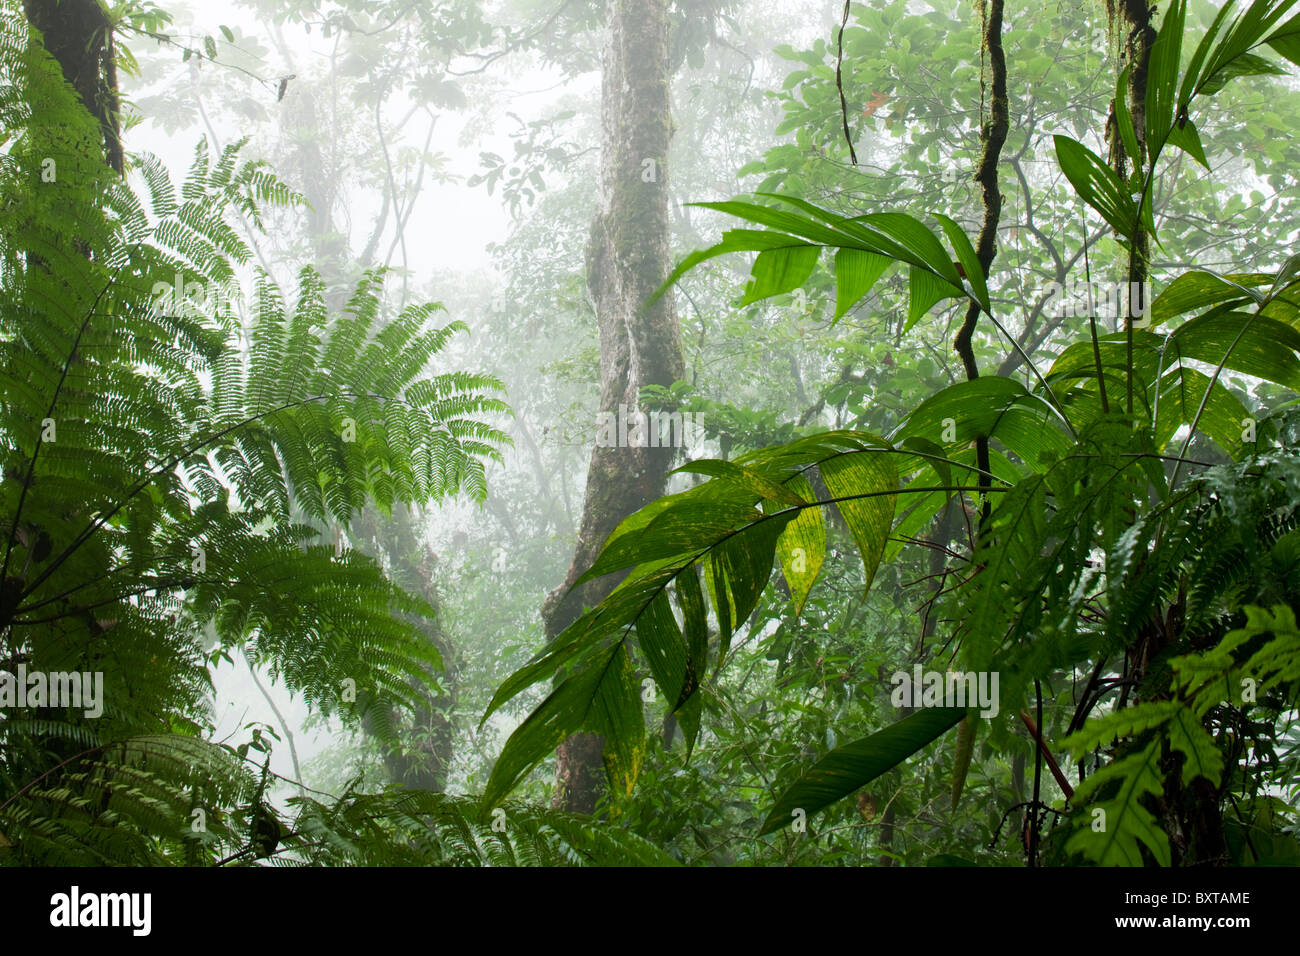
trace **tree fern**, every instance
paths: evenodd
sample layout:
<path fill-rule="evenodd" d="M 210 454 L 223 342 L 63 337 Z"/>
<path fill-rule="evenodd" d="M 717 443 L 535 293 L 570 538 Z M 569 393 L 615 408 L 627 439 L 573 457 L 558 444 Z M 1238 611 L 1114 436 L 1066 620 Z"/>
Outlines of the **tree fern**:
<path fill-rule="evenodd" d="M 436 369 L 430 364 L 464 325 L 437 322 L 440 305 L 387 308 L 381 272 L 365 275 L 341 315 L 329 312 L 319 276 L 304 268 L 290 297 L 260 274 L 253 304 L 234 293 L 253 256 L 239 219 L 258 225 L 262 208 L 301 202 L 262 165 L 241 159 L 239 142 L 214 155 L 203 142 L 179 191 L 156 157 L 133 157 L 124 181 L 103 163 L 95 125 L 11 3 L 0 10 L 0 204 L 7 226 L 0 238 L 0 536 L 4 541 L 0 596 L 0 668 L 103 673 L 105 701 L 100 719 L 52 706 L 0 722 L 0 821 L 5 863 L 214 862 L 244 828 L 266 820 L 262 791 L 239 762 L 207 742 L 211 663 L 238 647 L 309 703 L 356 722 L 414 702 L 440 661 L 417 623 L 434 609 L 391 585 L 373 559 L 320 541 L 324 521 L 347 525 L 368 501 L 383 509 L 463 493 L 484 496 L 484 461 L 497 458 L 506 437 L 488 418 L 505 411 L 499 382 L 487 376 Z M 203 838 L 189 827 L 195 809 L 211 821 Z"/>
<path fill-rule="evenodd" d="M 1203 723 L 1216 707 L 1251 709 L 1257 700 L 1275 688 L 1285 688 L 1293 706 L 1295 688 L 1300 686 L 1300 637 L 1293 612 L 1283 604 L 1270 611 L 1255 607 L 1245 607 L 1247 625 L 1230 633 L 1210 651 L 1172 660 L 1174 699 L 1143 702 L 1091 721 L 1063 743 L 1080 755 L 1131 737 L 1125 752 L 1083 781 L 1075 791 L 1073 802 L 1078 823 L 1065 848 L 1102 865 L 1142 865 L 1142 847 L 1161 866 L 1171 863 L 1169 836 L 1158 824 L 1151 808 L 1166 797 L 1168 765 L 1162 747 L 1181 755 L 1178 773 L 1184 786 L 1201 777 L 1217 788 L 1224 772 L 1224 756 Z"/>

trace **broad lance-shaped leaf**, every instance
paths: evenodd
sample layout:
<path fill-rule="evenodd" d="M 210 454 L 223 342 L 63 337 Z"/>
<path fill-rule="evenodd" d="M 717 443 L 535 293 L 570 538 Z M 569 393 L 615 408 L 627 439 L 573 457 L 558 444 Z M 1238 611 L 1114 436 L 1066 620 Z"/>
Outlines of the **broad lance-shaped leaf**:
<path fill-rule="evenodd" d="M 1168 136 L 1168 143 L 1181 149 L 1207 170 L 1211 168 L 1199 135 L 1198 129 L 1193 121 L 1189 120 L 1181 125 L 1175 123 Z"/>
<path fill-rule="evenodd" d="M 636 629 L 638 643 L 657 685 L 672 707 L 681 699 L 686 679 L 688 663 L 688 651 L 670 604 L 666 589 L 655 596 L 637 622 Z"/>
<path fill-rule="evenodd" d="M 1300 254 L 1291 255 L 1279 270 L 1274 280 L 1269 295 L 1270 300 L 1277 298 L 1280 292 L 1286 289 L 1296 282 L 1297 275 L 1300 275 Z"/>
<path fill-rule="evenodd" d="M 864 569 L 864 588 L 869 589 L 884 550 L 894 518 L 897 495 L 884 493 L 898 490 L 897 466 L 893 456 L 884 451 L 867 450 L 845 454 L 822 461 L 819 466 L 823 480 L 843 516 L 862 558 Z"/>
<path fill-rule="evenodd" d="M 1248 51 L 1264 42 L 1271 45 L 1289 59 L 1286 37 L 1294 34 L 1294 19 L 1271 34 L 1271 30 L 1295 5 L 1298 0 L 1255 0 L 1248 9 L 1235 19 L 1220 39 L 1219 34 L 1227 14 L 1234 8 L 1235 3 L 1225 3 L 1195 52 L 1185 74 L 1179 97 L 1180 108 L 1186 108 L 1194 94 L 1212 95 L 1234 77 L 1278 72 L 1277 68 L 1266 59 Z M 1274 37 L 1281 39 L 1281 44 L 1272 44 Z"/>
<path fill-rule="evenodd" d="M 684 570 L 675 580 L 677 600 L 683 615 L 683 631 L 688 655 L 684 682 L 678 699 L 673 707 L 686 739 L 688 759 L 699 731 L 702 697 L 699 688 L 707 670 L 708 656 L 708 633 L 707 610 L 699 575 L 695 565 Z"/>
<path fill-rule="evenodd" d="M 1220 383 L 1215 383 L 1208 402 L 1202 406 L 1206 388 L 1212 383 L 1210 377 L 1179 361 L 1161 380 L 1155 437 L 1156 449 L 1164 448 L 1172 441 L 1180 426 L 1197 421 L 1197 429 L 1235 458 L 1243 452 L 1242 423 L 1250 413 L 1236 396 Z"/>
<path fill-rule="evenodd" d="M 1161 151 L 1175 122 L 1176 87 L 1181 56 L 1186 10 L 1186 0 L 1174 0 L 1169 5 L 1149 54 L 1145 96 L 1145 116 L 1148 144 L 1153 156 Z"/>
<path fill-rule="evenodd" d="M 601 734 L 603 738 L 602 757 L 611 793 L 625 798 L 632 793 L 646 752 L 645 721 L 639 684 L 626 646 L 619 644 L 618 649 L 596 688 L 596 695 L 581 729 Z"/>
<path fill-rule="evenodd" d="M 991 307 L 985 276 L 976 252 L 964 230 L 950 217 L 936 213 L 936 217 L 947 236 L 972 288 L 976 301 L 985 312 L 990 311 Z"/>
<path fill-rule="evenodd" d="M 1202 316 L 1184 322 L 1171 334 L 1166 350 L 1166 363 L 1181 358 L 1195 359 L 1216 367 L 1222 361 L 1227 368 L 1295 389 L 1300 385 L 1300 331 L 1282 322 L 1257 314 L 1228 312 Z"/>
<path fill-rule="evenodd" d="M 641 569 L 630 575 L 596 608 L 582 616 L 558 635 L 527 664 L 509 677 L 496 691 L 480 723 L 481 727 L 493 713 L 528 687 L 552 677 L 560 667 L 568 665 L 573 661 L 580 662 L 606 639 L 620 635 L 634 623 L 638 616 L 660 591 L 667 587 L 677 573 L 677 569 L 668 566 Z"/>
<path fill-rule="evenodd" d="M 1256 54 L 1245 53 L 1237 57 L 1206 81 L 1201 90 L 1202 95 L 1211 95 L 1218 92 L 1231 80 L 1239 77 L 1261 75 L 1284 76 L 1288 75 L 1285 69 L 1263 57 Z"/>
<path fill-rule="evenodd" d="M 644 723 L 640 695 L 624 645 L 620 641 L 587 662 L 579 671 L 563 680 L 510 736 L 494 766 L 482 799 L 482 812 L 484 817 L 510 793 L 527 774 L 555 750 L 569 736 L 585 729 L 606 735 L 604 757 L 612 788 L 628 793 L 638 773 L 644 750 Z"/>
<path fill-rule="evenodd" d="M 764 823 L 761 834 L 768 834 L 790 823 L 797 809 L 810 816 L 841 799 L 899 764 L 956 725 L 967 713 L 964 708 L 923 708 L 876 733 L 831 751 L 808 771 L 780 797 Z"/>
<path fill-rule="evenodd" d="M 729 536 L 737 526 L 759 516 L 748 489 L 734 485 L 730 500 L 680 498 L 661 511 L 642 529 L 612 537 L 590 569 L 579 578 L 575 585 L 627 567 L 655 560 L 685 557 L 704 551 Z"/>
<path fill-rule="evenodd" d="M 967 444 L 980 435 L 991 436 L 1002 409 L 1029 393 L 1017 380 L 998 376 L 982 376 L 976 379 L 956 383 L 929 397 L 910 413 L 895 437 L 899 439 L 916 436 L 949 448 Z"/>
<path fill-rule="evenodd" d="M 769 516 L 764 516 L 727 538 L 711 551 L 706 564 L 706 577 L 718 622 L 720 641 L 718 667 L 725 661 L 732 636 L 745 622 L 753 611 L 770 577 L 774 562 L 777 538 L 797 513 L 791 509 Z"/>
<path fill-rule="evenodd" d="M 916 219 L 904 213 L 887 212 L 864 215 L 854 220 L 874 228 L 894 240 L 907 251 L 908 255 L 899 257 L 912 264 L 923 267 L 964 294 L 959 274 L 951 258 L 935 234 Z"/>
<path fill-rule="evenodd" d="M 904 332 L 910 331 L 919 319 L 923 316 L 939 301 L 959 295 L 965 296 L 965 291 L 958 287 L 924 269 L 913 266 L 909 272 L 909 294 L 908 317 L 904 327 Z"/>
<path fill-rule="evenodd" d="M 732 229 L 724 232 L 721 241 L 706 249 L 692 252 L 676 266 L 665 281 L 649 298 L 647 307 L 656 301 L 685 274 L 702 263 L 726 254 L 738 252 L 759 252 L 761 256 L 764 251 L 802 245 L 801 240 L 783 232 L 747 229 Z M 733 215 L 762 223 L 766 217 L 753 218 L 743 214 L 742 210 L 733 208 L 725 210 Z M 765 207 L 753 207 L 761 210 Z"/>
<path fill-rule="evenodd" d="M 766 498 L 785 506 L 802 506 L 808 499 L 802 498 L 792 490 L 783 485 L 773 481 L 753 470 L 735 462 L 713 459 L 703 459 L 688 463 L 674 472 L 702 474 L 711 476 L 720 481 L 732 484 L 751 492 L 756 499 Z"/>
<path fill-rule="evenodd" d="M 816 244 L 835 247 L 852 244 L 846 241 L 848 237 L 840 230 L 804 216 L 762 205 L 740 201 L 691 203 L 691 205 L 718 211 L 804 239 Z"/>
<path fill-rule="evenodd" d="M 777 540 L 777 552 L 786 581 L 790 589 L 796 614 L 801 614 L 810 592 L 824 563 L 826 547 L 825 523 L 821 507 L 806 507 L 790 522 Z M 816 499 L 811 486 L 803 476 L 797 475 L 786 481 L 786 487 L 811 501 Z"/>
<path fill-rule="evenodd" d="M 939 479 L 939 483 L 946 486 L 953 484 L 952 468 L 944 447 L 936 442 L 919 436 L 911 436 L 900 442 L 900 447 L 918 453 L 918 466 L 931 469 Z"/>
<path fill-rule="evenodd" d="M 912 285 L 922 293 L 912 305 L 916 318 L 945 296 L 967 296 L 956 264 L 935 234 L 917 219 L 904 213 L 890 212 L 847 217 L 825 210 L 796 197 L 763 193 L 758 194 L 801 210 L 805 215 L 742 201 L 695 203 L 691 205 L 722 212 L 772 230 L 739 229 L 726 231 L 721 242 L 688 255 L 648 300 L 651 304 L 686 273 L 707 260 L 732 252 L 758 251 L 745 299 L 746 303 L 791 291 L 807 282 L 822 247 L 837 250 L 835 269 L 837 286 L 836 320 L 865 295 L 892 260 L 906 263 L 926 276 L 913 276 Z M 940 218 L 982 308 L 990 307 L 982 273 L 976 267 L 969 241 L 949 220 Z"/>
<path fill-rule="evenodd" d="M 746 290 L 742 305 L 789 292 L 803 285 L 812 274 L 821 252 L 820 246 L 803 243 L 796 243 L 785 247 L 766 250 L 757 256 L 751 270 L 752 278 Z"/>
<path fill-rule="evenodd" d="M 836 254 L 834 262 L 836 285 L 836 308 L 833 320 L 837 321 L 854 305 L 866 296 L 877 281 L 894 260 L 887 256 L 858 249 L 842 248 Z"/>
<path fill-rule="evenodd" d="M 1222 26 L 1232 9 L 1233 3 L 1224 3 L 1199 43 L 1188 64 L 1179 90 L 1178 99 L 1179 112 L 1186 111 L 1191 101 L 1193 93 L 1202 77 L 1202 70 Z"/>
<path fill-rule="evenodd" d="M 1107 164 L 1084 145 L 1067 136 L 1056 134 L 1054 138 L 1058 162 L 1063 172 L 1081 198 L 1094 209 L 1126 240 L 1133 236 L 1137 223 L 1137 209 L 1127 190 Z"/>
<path fill-rule="evenodd" d="M 1150 307 L 1151 328 L 1179 315 L 1221 303 L 1237 303 L 1252 299 L 1262 303 L 1263 295 L 1250 286 L 1268 283 L 1272 277 L 1265 274 L 1248 274 L 1221 276 L 1206 271 L 1194 270 L 1179 275 L 1156 296 Z"/>
<path fill-rule="evenodd" d="M 1268 37 L 1266 43 L 1292 63 L 1300 67 L 1300 15 L 1293 18 Z"/>
<path fill-rule="evenodd" d="M 704 562 L 722 636 L 723 659 L 732 633 L 750 614 L 771 574 L 776 540 L 787 523 L 802 512 L 791 508 L 779 514 L 762 514 L 754 504 L 770 495 L 790 504 L 804 504 L 804 499 L 751 468 L 728 462 L 708 461 L 689 467 L 719 478 L 681 494 L 657 500 L 621 522 L 591 569 L 578 582 L 636 565 L 635 569 L 597 608 L 575 621 L 530 663 L 510 677 L 495 693 L 483 720 L 524 689 L 552 675 L 559 666 L 584 659 L 607 638 L 621 640 L 684 567 L 700 559 Z M 670 696 L 678 686 L 681 706 L 693 695 L 704 675 L 707 647 L 702 595 L 697 610 L 685 606 L 690 647 L 684 676 L 677 681 L 669 675 L 683 667 L 675 661 L 681 653 L 662 646 L 657 678 Z M 688 735 L 698 726 L 698 699 L 685 716 Z M 651 620 L 647 626 L 652 641 L 666 632 Z"/>
<path fill-rule="evenodd" d="M 823 244 L 835 247 L 857 248 L 885 255 L 899 261 L 928 268 L 957 282 L 957 274 L 933 234 L 916 219 L 904 213 L 884 213 L 849 218 L 821 208 L 798 197 L 773 193 L 758 193 L 758 195 L 773 199 L 801 210 L 812 217 L 809 222 L 825 223 L 837 232 L 839 238 Z"/>
<path fill-rule="evenodd" d="M 1138 144 L 1133 120 L 1128 101 L 1128 96 L 1130 67 L 1125 67 L 1118 75 L 1113 102 L 1115 110 L 1116 120 L 1122 142 L 1131 161 L 1137 164 L 1141 159 L 1141 151 Z"/>

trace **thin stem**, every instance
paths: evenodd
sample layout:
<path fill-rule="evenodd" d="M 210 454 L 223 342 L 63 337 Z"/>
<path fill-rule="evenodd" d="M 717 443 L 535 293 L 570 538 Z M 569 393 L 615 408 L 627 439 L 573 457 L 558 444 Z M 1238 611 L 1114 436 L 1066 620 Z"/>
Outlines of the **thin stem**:
<path fill-rule="evenodd" d="M 850 14 L 851 0 L 845 0 L 842 19 L 838 34 L 838 47 L 836 69 L 836 85 L 840 100 L 843 130 L 844 136 L 849 148 L 851 162 L 853 166 L 858 166 L 858 161 L 848 123 L 848 108 L 843 86 L 842 70 L 843 58 L 843 38 Z"/>

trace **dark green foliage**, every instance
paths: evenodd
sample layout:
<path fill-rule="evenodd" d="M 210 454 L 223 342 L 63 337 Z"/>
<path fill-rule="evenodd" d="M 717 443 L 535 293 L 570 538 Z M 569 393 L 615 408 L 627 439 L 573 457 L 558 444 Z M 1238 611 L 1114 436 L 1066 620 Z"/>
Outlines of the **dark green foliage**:
<path fill-rule="evenodd" d="M 239 218 L 260 226 L 262 210 L 301 201 L 262 165 L 241 160 L 238 142 L 214 156 L 203 142 L 179 193 L 156 158 L 132 157 L 125 182 L 104 165 L 94 125 L 18 13 L 6 6 L 0 21 L 0 124 L 7 150 L 0 164 L 0 389 L 0 512 L 3 543 L 0 664 L 5 671 L 103 673 L 102 715 L 51 707 L 14 711 L 0 727 L 0 863 L 230 863 L 242 846 L 262 857 L 294 844 L 267 804 L 265 771 L 258 786 L 243 765 L 247 750 L 210 744 L 209 667 L 238 648 L 311 705 L 355 724 L 419 702 L 440 661 L 419 623 L 435 609 L 391 584 L 376 561 L 322 538 L 326 521 L 346 526 L 369 501 L 382 509 L 464 493 L 484 498 L 484 460 L 497 459 L 506 436 L 486 419 L 505 410 L 497 379 L 465 372 L 435 372 L 430 365 L 463 324 L 437 324 L 439 305 L 412 306 L 395 315 L 385 304 L 382 273 L 367 274 L 338 316 L 329 313 L 321 277 L 305 268 L 290 302 L 263 273 L 247 306 L 237 289 L 253 255 L 235 227 Z"/>

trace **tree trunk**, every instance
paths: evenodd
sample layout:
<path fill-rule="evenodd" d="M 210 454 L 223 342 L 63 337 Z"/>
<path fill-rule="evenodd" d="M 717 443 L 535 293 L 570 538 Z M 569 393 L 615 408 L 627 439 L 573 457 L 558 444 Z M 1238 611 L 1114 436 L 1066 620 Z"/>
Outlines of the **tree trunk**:
<path fill-rule="evenodd" d="M 1112 0 L 1110 10 L 1113 24 L 1124 32 L 1123 52 L 1119 68 L 1129 70 L 1127 96 L 1129 110 L 1140 155 L 1132 160 L 1138 170 L 1145 169 L 1149 161 L 1147 146 L 1145 106 L 1150 58 L 1157 33 L 1152 24 L 1153 7 L 1145 0 L 1125 0 L 1116 7 Z M 1149 273 L 1149 236 L 1139 222 L 1131 245 L 1128 266 L 1128 288 L 1135 282 L 1144 287 Z M 1119 135 L 1113 102 L 1107 128 L 1111 165 L 1120 179 L 1124 180 L 1129 172 Z M 1127 381 L 1125 410 L 1131 415 L 1134 409 L 1133 364 L 1133 340 L 1134 316 L 1130 298 L 1125 324 Z"/>
<path fill-rule="evenodd" d="M 602 95 L 603 147 L 600 208 L 592 224 L 586 260 L 587 278 L 598 320 L 601 357 L 601 411 L 617 415 L 620 407 L 638 408 L 640 391 L 648 385 L 668 385 L 685 376 L 679 328 L 671 294 L 645 309 L 643 305 L 671 271 L 667 181 L 667 159 L 671 134 L 668 0 L 608 0 Z M 673 455 L 673 448 L 596 447 L 590 460 L 583 512 L 574 557 L 564 584 L 549 595 L 541 611 L 548 637 L 558 634 L 579 616 L 584 606 L 594 606 L 609 593 L 615 582 L 600 579 L 571 592 L 570 586 L 590 565 L 618 521 L 662 494 Z M 565 741 L 557 751 L 557 788 L 553 806 L 577 812 L 592 812 L 601 791 L 600 738 L 581 733 Z"/>
<path fill-rule="evenodd" d="M 73 86 L 86 109 L 99 121 L 103 135 L 106 162 L 119 174 L 123 172 L 123 152 L 121 140 L 117 82 L 111 23 L 99 0 L 24 0 L 24 12 L 30 24 L 41 32 L 45 48 L 57 61 L 66 80 Z"/>

